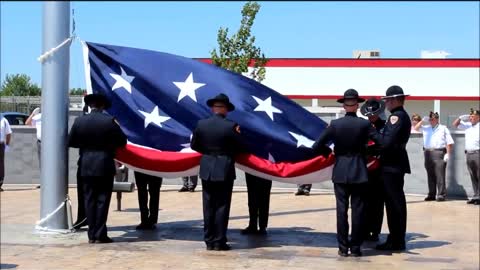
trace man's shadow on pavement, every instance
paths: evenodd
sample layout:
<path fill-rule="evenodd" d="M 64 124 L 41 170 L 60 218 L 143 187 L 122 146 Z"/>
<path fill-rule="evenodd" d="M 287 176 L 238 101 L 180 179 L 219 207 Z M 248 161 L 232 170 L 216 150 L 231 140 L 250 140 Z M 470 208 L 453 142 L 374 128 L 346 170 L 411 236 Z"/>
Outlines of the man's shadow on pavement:
<path fill-rule="evenodd" d="M 230 243 L 233 249 L 250 249 L 266 247 L 275 247 L 294 246 L 338 248 L 336 232 L 319 232 L 307 227 L 280 227 L 282 228 L 269 227 L 267 236 L 255 235 L 241 235 L 241 229 L 229 229 L 227 236 Z M 117 226 L 109 227 L 109 231 L 119 231 L 124 232 L 121 236 L 113 238 L 117 242 L 131 242 L 152 241 L 177 240 L 203 242 L 203 219 L 191 220 L 165 222 L 158 223 L 156 230 L 138 231 L 134 229 L 136 225 L 126 226 Z M 411 254 L 419 254 L 410 250 L 412 250 L 438 247 L 452 243 L 446 241 L 424 240 L 418 240 L 428 238 L 428 235 L 417 233 L 407 233 L 406 237 L 407 245 L 407 250 L 401 252 Z M 316 209 L 306 209 L 293 211 L 275 212 L 270 214 L 270 216 L 277 216 L 329 211 L 334 211 L 336 208 L 320 208 Z M 395 252 L 381 251 L 375 250 L 376 243 L 366 241 L 363 245 L 364 256 L 387 255 L 393 254 Z M 244 219 L 248 219 L 248 215 L 242 216 L 231 216 L 229 220 Z"/>
<path fill-rule="evenodd" d="M 384 251 L 376 250 L 375 247 L 377 244 L 382 243 L 386 240 L 387 234 L 384 235 L 379 242 L 364 242 L 363 247 L 363 257 L 369 256 L 384 255 L 391 255 L 395 253 L 403 253 L 413 255 L 419 255 L 419 253 L 412 250 L 414 250 L 438 247 L 451 244 L 452 243 L 447 241 L 427 240 L 418 240 L 421 239 L 425 239 L 430 236 L 424 234 L 418 233 L 408 233 L 407 231 L 406 238 L 406 250 L 400 251 Z"/>

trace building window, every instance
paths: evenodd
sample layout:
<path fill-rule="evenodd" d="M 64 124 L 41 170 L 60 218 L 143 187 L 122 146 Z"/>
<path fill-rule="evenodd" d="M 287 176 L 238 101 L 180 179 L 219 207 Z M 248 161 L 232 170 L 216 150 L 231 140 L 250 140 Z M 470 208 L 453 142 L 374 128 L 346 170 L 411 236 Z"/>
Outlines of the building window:
<path fill-rule="evenodd" d="M 370 57 L 379 57 L 379 52 L 377 51 L 371 51 L 370 53 Z"/>

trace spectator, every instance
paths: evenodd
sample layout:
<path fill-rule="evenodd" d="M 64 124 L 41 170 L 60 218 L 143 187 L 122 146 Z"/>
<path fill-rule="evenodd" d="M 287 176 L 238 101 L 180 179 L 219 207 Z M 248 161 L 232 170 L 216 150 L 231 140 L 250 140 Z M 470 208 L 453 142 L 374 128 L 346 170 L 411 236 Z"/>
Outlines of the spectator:
<path fill-rule="evenodd" d="M 40 170 L 41 168 L 41 117 L 40 108 L 38 107 L 33 110 L 31 114 L 27 119 L 25 123 L 27 125 L 28 125 L 32 126 L 36 128 L 37 146 L 37 154 L 39 165 Z M 38 185 L 37 188 L 40 188 L 40 185 Z"/>
<path fill-rule="evenodd" d="M 5 153 L 8 149 L 8 147 L 10 143 L 12 131 L 8 121 L 2 116 L 4 115 L 0 115 L 0 192 L 3 191 L 2 185 L 3 185 L 4 178 L 5 172 L 4 159 Z"/>
<path fill-rule="evenodd" d="M 310 191 L 312 186 L 312 184 L 299 184 L 301 185 L 297 185 L 297 192 L 294 194 L 297 196 L 301 195 L 308 196 L 310 195 Z"/>
<path fill-rule="evenodd" d="M 416 113 L 413 113 L 411 119 L 412 126 L 411 129 L 411 133 L 421 133 L 421 132 L 417 130 L 420 128 L 422 123 L 422 119 L 420 115 Z"/>
<path fill-rule="evenodd" d="M 192 176 L 182 177 L 183 185 L 179 192 L 185 192 L 189 191 L 190 192 L 194 192 L 198 182 L 198 177 L 199 176 L 196 175 Z"/>
<path fill-rule="evenodd" d="M 480 140 L 479 129 L 480 115 L 480 111 L 471 109 L 470 115 L 463 115 L 458 118 L 453 122 L 453 126 L 459 129 L 465 130 L 465 150 L 467 167 L 471 178 L 474 194 L 472 198 L 466 202 L 470 204 L 480 205 Z"/>
<path fill-rule="evenodd" d="M 423 131 L 425 166 L 427 172 L 428 180 L 428 187 L 429 191 L 425 201 L 430 201 L 434 200 L 439 201 L 444 201 L 446 196 L 446 185 L 445 181 L 446 165 L 453 147 L 454 141 L 447 127 L 439 123 L 439 113 L 430 112 L 429 116 L 422 119 L 423 124 L 420 129 L 416 125 L 416 131 Z"/>

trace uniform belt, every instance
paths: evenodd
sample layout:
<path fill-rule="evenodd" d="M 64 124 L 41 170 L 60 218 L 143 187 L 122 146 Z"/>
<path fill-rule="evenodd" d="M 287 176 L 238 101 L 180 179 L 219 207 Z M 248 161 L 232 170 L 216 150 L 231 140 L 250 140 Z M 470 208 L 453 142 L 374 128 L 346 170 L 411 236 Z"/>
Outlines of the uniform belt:
<path fill-rule="evenodd" d="M 470 150 L 472 151 L 465 150 L 465 154 L 469 154 L 480 153 L 480 150 Z"/>
<path fill-rule="evenodd" d="M 423 148 L 424 151 L 446 151 L 446 148 Z"/>

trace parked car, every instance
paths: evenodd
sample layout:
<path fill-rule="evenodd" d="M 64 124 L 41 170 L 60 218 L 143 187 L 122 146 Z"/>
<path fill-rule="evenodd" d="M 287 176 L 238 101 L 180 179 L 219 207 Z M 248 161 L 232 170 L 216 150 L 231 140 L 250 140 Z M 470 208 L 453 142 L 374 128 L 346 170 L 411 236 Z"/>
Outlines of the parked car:
<path fill-rule="evenodd" d="M 25 125 L 25 123 L 29 115 L 23 113 L 15 112 L 2 112 L 1 114 L 6 118 L 10 125 Z"/>

